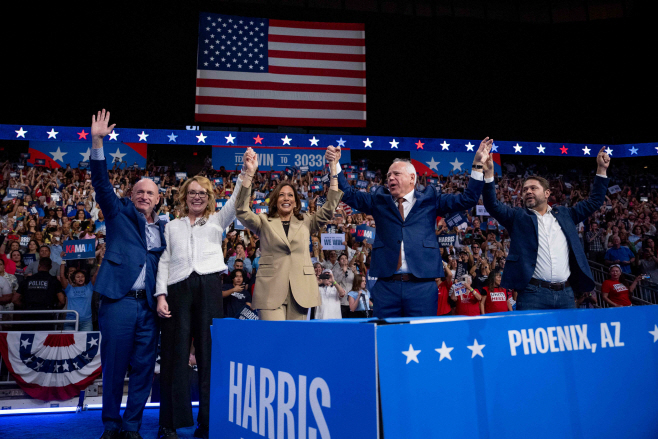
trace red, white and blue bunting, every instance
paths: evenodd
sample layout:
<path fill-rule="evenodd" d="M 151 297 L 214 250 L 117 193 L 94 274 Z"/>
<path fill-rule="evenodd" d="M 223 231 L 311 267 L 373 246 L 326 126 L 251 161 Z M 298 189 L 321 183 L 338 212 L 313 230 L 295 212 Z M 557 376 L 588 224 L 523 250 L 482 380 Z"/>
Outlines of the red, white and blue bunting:
<path fill-rule="evenodd" d="M 258 146 L 278 148 L 283 147 L 312 147 L 325 148 L 330 145 L 359 150 L 438 151 L 442 152 L 461 153 L 474 152 L 482 139 L 456 139 L 347 135 L 342 136 L 323 134 L 294 134 L 243 132 L 183 130 L 117 128 L 105 138 L 106 155 L 111 152 L 120 158 L 130 148 L 136 155 L 126 158 L 127 163 L 140 162 L 140 155 L 145 161 L 147 144 L 202 144 L 220 146 Z M 493 152 L 505 155 L 561 156 L 566 157 L 595 157 L 602 146 L 614 158 L 623 157 L 658 156 L 658 143 L 626 144 L 611 145 L 537 142 L 495 140 Z M 91 138 L 88 127 L 61 127 L 0 124 L 0 140 L 22 140 L 40 142 L 86 143 L 84 150 L 75 151 L 82 156 L 86 155 L 86 148 L 91 146 Z M 52 149 L 57 154 L 62 154 L 65 150 Z M 70 160 L 72 165 L 78 161 Z"/>
<path fill-rule="evenodd" d="M 46 401 L 57 400 L 67 400 L 76 396 L 101 375 L 100 344 L 100 332 L 80 332 L 69 334 L 52 334 L 37 332 L 0 332 L 0 353 L 8 369 L 19 386 L 32 398 Z"/>

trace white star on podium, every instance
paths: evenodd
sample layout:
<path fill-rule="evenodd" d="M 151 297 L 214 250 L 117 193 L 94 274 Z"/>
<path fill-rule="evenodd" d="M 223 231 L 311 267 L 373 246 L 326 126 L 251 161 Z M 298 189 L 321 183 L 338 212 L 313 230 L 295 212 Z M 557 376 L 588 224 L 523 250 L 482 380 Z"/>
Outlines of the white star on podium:
<path fill-rule="evenodd" d="M 474 358 L 477 355 L 483 357 L 482 349 L 486 346 L 483 343 L 482 345 L 478 344 L 477 340 L 475 339 L 473 345 L 469 346 L 467 346 L 468 349 L 472 351 L 472 357 L 470 358 Z"/>
<path fill-rule="evenodd" d="M 403 354 L 407 357 L 406 360 L 406 364 L 408 364 L 412 361 L 415 361 L 416 363 L 420 363 L 419 362 L 417 357 L 421 350 L 414 350 L 412 345 L 410 343 L 408 351 L 402 351 Z"/>
<path fill-rule="evenodd" d="M 649 333 L 653 335 L 654 339 L 654 343 L 658 341 L 658 325 L 654 325 L 654 329 L 653 331 L 649 331 Z"/>
<path fill-rule="evenodd" d="M 442 347 L 439 349 L 435 349 L 440 355 L 440 360 L 438 361 L 442 361 L 444 358 L 448 358 L 450 360 L 452 360 L 450 353 L 454 348 L 446 346 L 445 342 L 442 342 Z"/>

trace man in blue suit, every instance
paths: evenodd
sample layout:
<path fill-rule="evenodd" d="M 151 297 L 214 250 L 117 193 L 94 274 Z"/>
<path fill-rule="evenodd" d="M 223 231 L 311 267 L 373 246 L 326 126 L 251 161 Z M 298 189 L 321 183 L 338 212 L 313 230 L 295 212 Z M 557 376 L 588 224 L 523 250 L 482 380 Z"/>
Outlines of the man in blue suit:
<path fill-rule="evenodd" d="M 370 193 L 361 192 L 348 184 L 339 164 L 340 148 L 328 147 L 326 157 L 328 163 L 336 159 L 339 187 L 344 193 L 343 202 L 375 218 L 377 229 L 373 245 L 371 268 L 368 274 L 378 278 L 373 290 L 374 314 L 378 318 L 401 317 L 436 316 L 438 308 L 438 291 L 434 280 L 444 276 L 442 261 L 435 231 L 437 216 L 444 216 L 452 212 L 468 209 L 476 205 L 483 187 L 483 165 L 488 157 L 492 142 L 487 138 L 481 144 L 475 156 L 470 181 L 463 194 L 437 194 L 435 187 L 426 187 L 424 191 L 414 190 L 417 176 L 413 165 L 407 160 L 396 159 L 389 169 L 387 176 L 387 188 L 380 187 Z"/>
<path fill-rule="evenodd" d="M 105 430 L 100 439 L 141 438 L 138 432 L 141 424 L 143 410 L 150 394 L 155 362 L 159 329 L 154 299 L 156 272 L 160 256 L 165 248 L 164 222 L 160 221 L 154 210 L 159 198 L 158 188 L 151 180 L 145 179 L 138 182 L 133 186 L 131 199 L 117 197 L 108 177 L 107 166 L 103 150 L 103 138 L 111 132 L 116 125 L 108 126 L 110 114 L 104 110 L 93 117 L 91 129 L 92 141 L 91 164 L 92 182 L 96 195 L 96 200 L 104 213 L 106 225 L 106 251 L 94 289 L 102 296 L 98 316 L 101 334 L 101 358 L 103 370 L 103 399 L 102 418 Z M 125 375 L 131 365 L 127 405 L 122 418 L 120 412 Z"/>
<path fill-rule="evenodd" d="M 550 195 L 549 183 L 543 177 L 533 176 L 524 179 L 522 193 L 525 208 L 511 208 L 498 201 L 493 178 L 493 163 L 490 158 L 485 165 L 485 186 L 483 192 L 484 205 L 489 213 L 508 230 L 511 238 L 510 248 L 500 287 L 517 290 L 517 310 L 560 309 L 575 308 L 574 292 L 583 293 L 592 291 L 595 287 L 590 268 L 577 232 L 577 225 L 595 212 L 604 203 L 608 180 L 606 173 L 611 160 L 602 147 L 597 157 L 597 172 L 589 199 L 579 202 L 574 207 L 550 206 L 546 202 Z"/>

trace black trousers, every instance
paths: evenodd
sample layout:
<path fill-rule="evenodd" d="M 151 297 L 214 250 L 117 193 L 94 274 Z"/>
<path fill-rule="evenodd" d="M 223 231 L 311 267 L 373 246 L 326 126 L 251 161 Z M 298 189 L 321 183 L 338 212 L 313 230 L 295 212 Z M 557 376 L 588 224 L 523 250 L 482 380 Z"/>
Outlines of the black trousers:
<path fill-rule="evenodd" d="M 194 271 L 186 280 L 169 286 L 167 301 L 172 317 L 161 320 L 161 396 L 159 424 L 173 429 L 194 426 L 189 378 L 190 370 L 188 366 L 191 342 L 193 337 L 199 380 L 199 408 L 197 423 L 208 426 L 209 419 L 211 347 L 212 347 L 210 327 L 214 318 L 223 318 L 222 275 L 218 273 L 199 275 Z"/>

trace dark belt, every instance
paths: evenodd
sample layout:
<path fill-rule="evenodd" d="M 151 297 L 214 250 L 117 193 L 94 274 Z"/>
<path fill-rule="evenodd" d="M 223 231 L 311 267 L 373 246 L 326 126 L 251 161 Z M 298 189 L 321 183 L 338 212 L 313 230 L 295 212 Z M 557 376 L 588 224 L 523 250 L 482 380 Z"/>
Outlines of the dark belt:
<path fill-rule="evenodd" d="M 131 290 L 125 295 L 128 297 L 133 297 L 137 299 L 146 299 L 146 290 Z"/>
<path fill-rule="evenodd" d="M 433 278 L 419 278 L 409 273 L 404 273 L 400 274 L 395 274 L 391 276 L 384 278 L 380 278 L 380 280 L 387 281 L 392 281 L 413 282 L 429 282 L 429 281 L 433 282 L 436 280 Z"/>
<path fill-rule="evenodd" d="M 556 282 L 552 283 L 551 282 L 543 281 L 533 278 L 532 277 L 529 283 L 544 288 L 546 288 L 557 291 L 565 289 L 565 288 L 570 286 L 570 283 L 568 281 L 560 283 Z"/>

